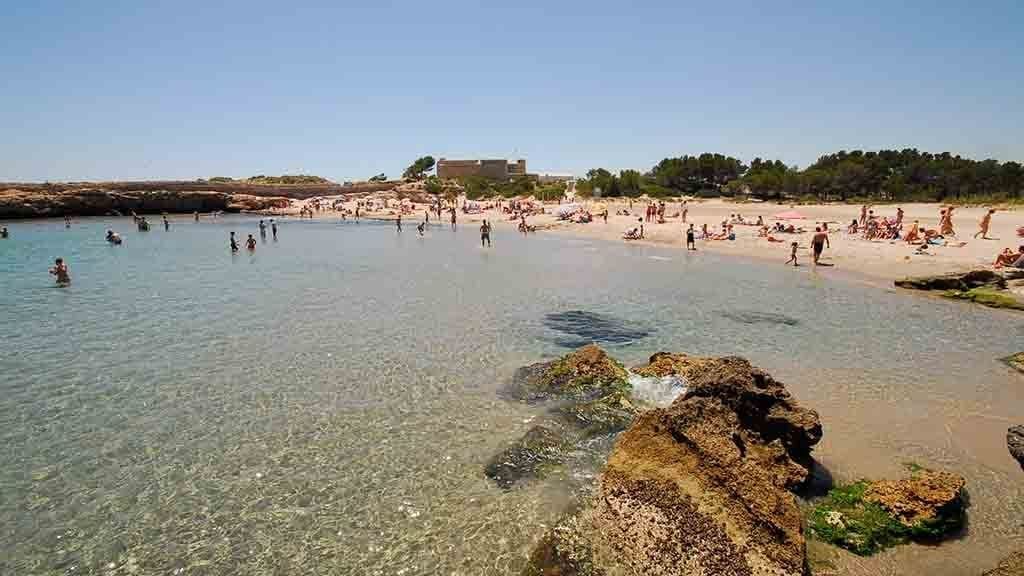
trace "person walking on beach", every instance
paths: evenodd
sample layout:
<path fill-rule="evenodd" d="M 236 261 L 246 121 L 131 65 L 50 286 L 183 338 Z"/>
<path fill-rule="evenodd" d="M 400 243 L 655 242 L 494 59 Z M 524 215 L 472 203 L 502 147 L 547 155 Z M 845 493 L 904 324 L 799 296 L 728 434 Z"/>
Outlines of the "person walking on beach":
<path fill-rule="evenodd" d="M 686 232 L 686 246 L 688 250 L 696 251 L 695 240 L 695 233 L 694 226 L 691 222 Z"/>
<path fill-rule="evenodd" d="M 247 250 L 254 253 L 256 246 L 256 241 L 252 234 L 249 234 L 246 242 L 247 246 Z"/>
<path fill-rule="evenodd" d="M 274 240 L 277 240 L 277 227 L 275 219 L 271 219 L 271 224 L 272 236 Z"/>
<path fill-rule="evenodd" d="M 902 208 L 898 206 L 897 211 L 895 225 L 898 229 L 902 224 L 904 216 L 904 212 Z"/>
<path fill-rule="evenodd" d="M 491 226 L 485 218 L 480 228 L 481 240 L 481 244 L 482 248 L 486 243 L 487 248 L 491 246 L 491 242 L 490 237 Z"/>
<path fill-rule="evenodd" d="M 56 258 L 54 267 L 49 270 L 50 274 L 56 277 L 56 282 L 58 286 L 66 286 L 70 284 L 70 278 L 68 268 L 63 259 L 58 257 Z"/>
<path fill-rule="evenodd" d="M 402 231 L 401 214 L 399 213 L 396 220 L 397 230 L 400 233 Z"/>
<path fill-rule="evenodd" d="M 641 219 L 637 219 L 639 220 L 640 228 L 639 238 L 642 239 L 644 238 L 644 221 L 641 217 Z"/>
<path fill-rule="evenodd" d="M 231 252 L 238 252 L 239 248 L 236 239 L 234 230 L 230 234 L 230 248 Z"/>
<path fill-rule="evenodd" d="M 973 236 L 976 240 L 980 234 L 983 239 L 991 239 L 987 237 L 991 221 L 992 216 L 995 212 L 995 209 L 990 209 L 985 214 L 980 222 L 979 227 L 979 231 Z"/>
<path fill-rule="evenodd" d="M 792 263 L 794 267 L 798 266 L 797 260 L 797 256 L 798 242 L 793 241 L 791 245 L 791 255 L 789 260 L 787 260 L 786 264 Z"/>
<path fill-rule="evenodd" d="M 816 266 L 823 251 L 826 246 L 830 247 L 829 240 L 827 232 L 823 232 L 820 227 L 815 227 L 815 234 L 812 240 L 813 256 L 813 264 Z"/>
<path fill-rule="evenodd" d="M 952 220 L 953 206 L 949 206 L 940 212 L 940 234 L 944 236 L 955 236 Z"/>

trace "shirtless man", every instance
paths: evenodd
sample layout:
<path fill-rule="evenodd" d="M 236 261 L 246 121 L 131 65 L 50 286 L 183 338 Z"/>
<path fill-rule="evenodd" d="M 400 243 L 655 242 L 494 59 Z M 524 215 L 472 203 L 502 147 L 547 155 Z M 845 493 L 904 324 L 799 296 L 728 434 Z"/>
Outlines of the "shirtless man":
<path fill-rule="evenodd" d="M 49 270 L 50 274 L 56 276 L 56 282 L 58 286 L 66 286 L 70 284 L 70 278 L 68 268 L 62 258 L 56 258 L 54 267 Z"/>
<path fill-rule="evenodd" d="M 425 222 L 421 222 L 417 227 L 417 230 L 420 237 L 424 236 Z"/>
<path fill-rule="evenodd" d="M 812 240 L 813 254 L 813 264 L 817 265 L 822 252 L 826 246 L 830 247 L 828 235 L 827 233 L 822 231 L 821 227 L 815 227 L 815 234 Z"/>
<path fill-rule="evenodd" d="M 489 247 L 491 246 L 490 233 L 491 227 L 487 220 L 483 220 L 483 222 L 480 228 L 481 240 L 481 246 L 483 247 L 485 243 Z"/>
<path fill-rule="evenodd" d="M 256 241 L 252 234 L 249 234 L 247 240 L 246 239 L 247 248 L 250 252 L 254 252 L 256 247 Z"/>
<path fill-rule="evenodd" d="M 920 235 L 919 237 L 920 230 L 919 221 L 915 220 L 912 224 L 910 231 L 905 235 L 905 241 L 909 243 L 914 243 L 920 241 Z"/>
<path fill-rule="evenodd" d="M 398 214 L 396 219 L 397 231 L 398 232 L 400 233 L 402 231 L 401 214 Z"/>
<path fill-rule="evenodd" d="M 688 250 L 696 251 L 695 240 L 695 233 L 694 226 L 691 222 L 686 232 L 686 245 Z"/>
<path fill-rule="evenodd" d="M 277 228 L 276 221 L 272 219 L 271 220 L 271 224 L 272 236 L 275 241 L 277 238 Z"/>
<path fill-rule="evenodd" d="M 983 239 L 988 239 L 987 234 L 989 230 L 990 225 L 992 216 L 995 212 L 995 209 L 990 209 L 983 217 L 979 225 L 979 231 L 973 236 L 976 240 L 980 234 Z"/>
<path fill-rule="evenodd" d="M 238 252 L 239 248 L 236 239 L 234 230 L 230 234 L 230 248 L 231 252 Z"/>

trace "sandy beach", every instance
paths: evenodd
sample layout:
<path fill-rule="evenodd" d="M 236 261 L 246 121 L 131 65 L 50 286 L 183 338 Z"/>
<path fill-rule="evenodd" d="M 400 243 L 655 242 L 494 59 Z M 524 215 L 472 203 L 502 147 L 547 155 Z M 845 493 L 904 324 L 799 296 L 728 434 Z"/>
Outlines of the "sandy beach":
<path fill-rule="evenodd" d="M 995 255 L 1005 248 L 1016 249 L 1024 240 L 1016 235 L 1017 228 L 1024 225 L 1024 213 L 1019 208 L 994 206 L 998 210 L 992 219 L 987 239 L 973 239 L 982 218 L 990 206 L 956 207 L 953 219 L 956 235 L 947 246 L 929 246 L 928 253 L 919 255 L 916 247 L 901 240 L 867 240 L 860 236 L 846 233 L 850 222 L 860 216 L 861 206 L 846 204 L 792 205 L 764 202 L 734 202 L 722 199 L 688 200 L 686 224 L 679 215 L 681 204 L 677 201 L 667 203 L 665 223 L 644 223 L 644 239 L 628 242 L 685 247 L 685 230 L 691 222 L 699 233 L 705 223 L 712 234 L 719 232 L 722 223 L 738 213 L 747 221 L 756 221 L 760 216 L 769 227 L 779 221 L 773 215 L 794 210 L 805 218 L 782 221 L 804 229 L 803 233 L 773 235 L 783 242 L 771 242 L 759 235 L 759 226 L 735 225 L 735 241 L 697 241 L 698 250 L 785 263 L 789 257 L 791 241 L 799 242 L 798 261 L 801 267 L 812 267 L 810 247 L 815 227 L 828 222 L 830 243 L 816 268 L 819 273 L 855 275 L 879 285 L 890 286 L 893 280 L 910 276 L 931 275 L 992 267 Z M 607 222 L 597 216 L 591 223 L 579 224 L 557 220 L 558 203 L 543 203 L 545 213 L 528 216 L 527 223 L 538 228 L 537 233 L 555 233 L 620 242 L 624 232 L 638 226 L 638 218 L 643 216 L 645 205 L 642 200 L 635 200 L 631 208 L 628 199 L 601 199 L 581 202 L 585 207 L 607 206 L 609 214 Z M 923 228 L 938 229 L 941 203 L 919 203 L 895 205 L 871 205 L 876 216 L 895 218 L 897 208 L 903 208 L 905 227 L 917 219 Z M 457 214 L 458 223 L 478 225 L 485 218 L 497 226 L 517 226 L 518 222 L 496 206 L 479 212 Z M 428 205 L 414 202 L 414 209 L 404 217 L 411 223 L 421 222 Z M 395 209 L 366 212 L 361 217 L 394 219 Z M 340 218 L 340 211 L 324 210 L 314 213 L 317 218 Z M 298 213 L 308 202 L 294 203 L 287 213 Z M 346 198 L 344 208 L 354 212 L 357 201 Z M 330 205 L 333 200 L 327 198 L 324 204 Z M 376 194 L 362 199 L 382 197 Z M 476 202 L 485 206 L 492 202 Z"/>

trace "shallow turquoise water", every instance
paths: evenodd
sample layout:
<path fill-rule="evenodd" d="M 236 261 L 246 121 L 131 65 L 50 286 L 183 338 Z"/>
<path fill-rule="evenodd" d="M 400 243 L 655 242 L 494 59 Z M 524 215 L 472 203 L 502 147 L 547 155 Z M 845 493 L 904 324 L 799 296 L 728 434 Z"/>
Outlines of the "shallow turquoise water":
<path fill-rule="evenodd" d="M 496 231 L 492 250 L 480 249 L 474 228 L 431 227 L 422 239 L 410 225 L 400 236 L 387 224 L 281 221 L 279 241 L 260 242 L 254 253 L 229 254 L 227 231 L 258 235 L 252 218 L 226 217 L 216 221 L 173 220 L 171 231 L 136 232 L 130 219 L 82 219 L 66 231 L 61 221 L 8 222 L 12 238 L 0 242 L 0 324 L 3 328 L 0 395 L 0 574 L 172 573 L 515 574 L 545 525 L 556 520 L 572 483 L 594 473 L 584 466 L 520 490 L 502 492 L 481 474 L 487 458 L 524 432 L 539 409 L 502 401 L 495 394 L 517 366 L 564 353 L 564 336 L 545 325 L 545 314 L 569 310 L 597 311 L 650 331 L 649 336 L 608 349 L 629 364 L 659 350 L 745 355 L 784 381 L 801 401 L 821 411 L 827 433 L 816 455 L 839 479 L 898 474 L 904 460 L 954 469 L 966 475 L 973 502 L 968 535 L 937 549 L 907 547 L 851 569 L 866 572 L 907 565 L 934 573 L 980 572 L 1024 538 L 1020 469 L 1005 450 L 1005 428 L 1024 414 L 1024 380 L 995 360 L 1024 347 L 1024 317 L 818 277 L 811 272 L 680 251 Z M 73 283 L 57 289 L 47 271 L 56 255 L 68 260 Z M 121 231 L 126 243 L 114 248 L 102 240 L 107 227 Z"/>

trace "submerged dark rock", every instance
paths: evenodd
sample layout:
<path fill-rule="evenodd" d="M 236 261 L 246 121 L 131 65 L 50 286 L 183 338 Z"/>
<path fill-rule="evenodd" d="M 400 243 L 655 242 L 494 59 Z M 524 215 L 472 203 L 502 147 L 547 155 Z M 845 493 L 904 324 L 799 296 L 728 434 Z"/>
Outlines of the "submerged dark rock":
<path fill-rule="evenodd" d="M 494 456 L 485 468 L 485 474 L 503 488 L 509 488 L 524 478 L 541 475 L 545 466 L 561 463 L 565 440 L 561 434 L 542 425 L 538 425 L 529 429 L 524 436 L 500 453 Z"/>
<path fill-rule="evenodd" d="M 579 310 L 567 311 L 547 314 L 544 319 L 545 326 L 569 337 L 557 338 L 555 342 L 565 347 L 578 347 L 593 343 L 612 345 L 620 345 L 632 343 L 649 335 L 649 330 L 630 325 L 623 321 L 613 317 L 597 313 Z"/>
<path fill-rule="evenodd" d="M 561 566 L 578 569 L 575 559 L 593 556 L 600 567 L 608 561 L 625 573 L 673 575 L 706 574 L 749 574 L 804 575 L 806 559 L 801 512 L 791 491 L 807 481 L 810 448 L 822 437 L 817 414 L 798 405 L 778 382 L 740 358 L 722 358 L 683 363 L 692 389 L 667 408 L 644 411 L 617 441 L 590 506 L 577 516 L 587 551 L 578 552 L 580 540 L 572 537 L 571 526 L 555 533 L 559 541 L 575 543 L 569 551 L 562 545 L 546 551 L 537 551 L 531 560 L 552 562 L 556 569 L 543 571 L 534 565 L 535 574 L 579 573 L 559 570 Z M 668 367 L 673 357 L 655 355 L 651 364 Z"/>
<path fill-rule="evenodd" d="M 1016 459 L 1024 470 L 1024 425 L 1018 425 L 1008 429 L 1007 436 L 1007 443 L 1010 454 Z"/>
<path fill-rule="evenodd" d="M 557 360 L 529 365 L 517 370 L 505 394 L 514 399 L 530 402 L 548 402 L 553 406 L 545 417 L 546 425 L 533 427 L 527 434 L 493 459 L 486 467 L 485 474 L 507 490 L 520 482 L 542 475 L 544 471 L 562 461 L 561 454 L 584 440 L 599 435 L 617 433 L 628 426 L 640 409 L 632 398 L 626 369 L 598 346 L 592 344 L 583 347 Z"/>
<path fill-rule="evenodd" d="M 539 363 L 519 368 L 514 375 L 512 384 L 505 392 L 516 398 L 532 402 L 556 398 L 571 399 L 583 399 L 604 396 L 616 390 L 625 391 L 629 388 L 626 369 L 598 346 L 592 344 L 583 347 L 555 361 Z"/>
<path fill-rule="evenodd" d="M 800 322 L 798 319 L 782 314 L 767 312 L 747 310 L 745 311 L 726 311 L 720 312 L 720 315 L 734 321 L 746 324 L 756 324 L 760 323 L 775 324 L 789 326 L 797 326 Z"/>

